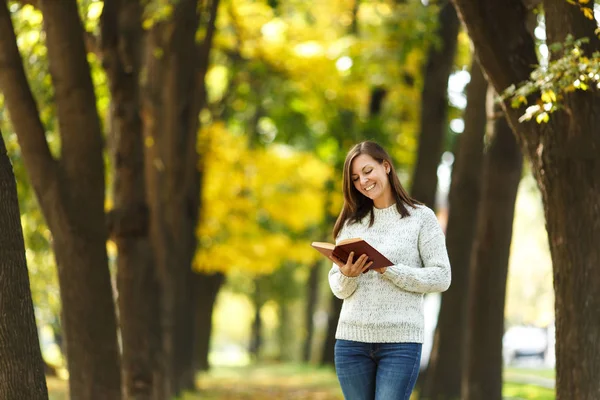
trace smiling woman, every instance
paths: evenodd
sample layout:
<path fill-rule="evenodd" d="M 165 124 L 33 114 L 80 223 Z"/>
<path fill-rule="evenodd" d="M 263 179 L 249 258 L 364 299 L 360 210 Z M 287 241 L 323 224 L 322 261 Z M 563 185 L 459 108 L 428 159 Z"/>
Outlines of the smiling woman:
<path fill-rule="evenodd" d="M 392 266 L 368 270 L 372 262 L 363 254 L 351 254 L 346 263 L 330 255 L 334 264 L 329 273 L 329 283 L 334 296 L 344 300 L 336 332 L 335 357 L 336 370 L 345 398 L 385 400 L 409 399 L 418 375 L 424 332 L 424 317 L 422 309 L 423 293 L 446 291 L 450 284 L 450 267 L 443 233 L 432 210 L 409 197 L 399 181 L 389 154 L 375 142 L 367 141 L 354 146 L 346 157 L 343 180 L 344 204 L 334 229 L 336 244 L 348 238 L 362 238 L 393 263 Z"/>

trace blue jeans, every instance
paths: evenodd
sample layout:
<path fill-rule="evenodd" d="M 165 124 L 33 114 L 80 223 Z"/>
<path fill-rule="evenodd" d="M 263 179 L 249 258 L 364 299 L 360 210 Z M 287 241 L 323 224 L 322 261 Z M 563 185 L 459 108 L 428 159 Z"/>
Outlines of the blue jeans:
<path fill-rule="evenodd" d="M 420 343 L 365 343 L 338 339 L 335 344 L 335 363 L 336 371 L 344 396 L 346 400 L 408 400 L 415 385 L 419 371 L 422 346 Z"/>

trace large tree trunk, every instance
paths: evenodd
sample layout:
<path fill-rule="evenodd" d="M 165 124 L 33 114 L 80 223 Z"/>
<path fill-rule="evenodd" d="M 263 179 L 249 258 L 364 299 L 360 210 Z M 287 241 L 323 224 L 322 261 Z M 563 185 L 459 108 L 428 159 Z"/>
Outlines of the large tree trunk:
<path fill-rule="evenodd" d="M 209 275 L 201 273 L 195 276 L 194 298 L 195 308 L 195 348 L 194 352 L 195 358 L 195 362 L 194 371 L 205 371 L 210 368 L 209 359 L 210 342 L 212 330 L 212 319 L 215 302 L 220 289 L 225 280 L 224 274 L 220 273 Z"/>
<path fill-rule="evenodd" d="M 108 75 L 112 100 L 111 115 L 113 131 L 111 135 L 115 173 L 114 188 L 114 207 L 109 216 L 109 232 L 118 248 L 117 273 L 118 300 L 123 354 L 123 391 L 126 399 L 145 399 L 160 398 L 160 393 L 152 394 L 161 385 L 154 380 L 160 379 L 159 355 L 160 347 L 159 301 L 160 295 L 148 229 L 148 211 L 144 178 L 144 167 L 139 81 L 143 40 L 142 19 L 142 7 L 138 1 L 123 2 L 106 0 L 102 16 L 102 47 L 103 65 Z"/>
<path fill-rule="evenodd" d="M 218 0 L 212 0 L 207 8 L 209 15 L 205 39 L 202 44 L 197 45 L 195 40 L 200 18 L 197 0 L 180 0 L 174 8 L 172 20 L 157 22 L 149 33 L 148 44 L 145 58 L 148 76 L 143 85 L 144 95 L 143 109 L 144 135 L 146 143 L 145 163 L 150 213 L 150 229 L 163 296 L 161 309 L 167 382 L 166 393 L 176 395 L 182 390 L 194 387 L 194 324 L 192 298 L 192 274 L 191 266 L 196 246 L 195 230 L 197 225 L 200 200 L 200 175 L 198 170 L 197 133 L 199 127 L 198 114 L 205 100 L 204 80 L 214 29 Z"/>
<path fill-rule="evenodd" d="M 484 137 L 486 126 L 486 103 L 487 83 L 477 62 L 473 60 L 471 67 L 471 80 L 467 88 L 467 105 L 464 116 L 465 129 L 458 139 L 459 143 L 452 174 L 452 180 L 449 195 L 449 213 L 446 237 L 448 252 L 452 268 L 452 284 L 449 290 L 443 293 L 432 353 L 427 370 L 427 379 L 423 397 L 434 399 L 459 399 L 461 393 L 462 371 L 465 347 L 464 333 L 466 330 L 467 296 L 469 285 L 469 269 L 472 246 L 474 240 L 480 193 Z"/>
<path fill-rule="evenodd" d="M 28 275 L 23 235 L 21 225 L 15 178 L 2 136 L 0 131 L 0 227 L 0 273 L 1 277 L 0 282 L 0 334 L 0 398 L 15 400 L 35 400 L 48 399 L 44 370 L 44 364 L 40 350 Z"/>
<path fill-rule="evenodd" d="M 70 375 L 70 391 L 72 398 L 83 400 L 101 398 L 121 399 L 120 372 L 115 315 L 106 249 L 107 236 L 104 211 L 104 173 L 102 137 L 93 88 L 83 40 L 83 30 L 75 1 L 40 1 L 46 33 L 50 71 L 54 84 L 61 141 L 61 159 L 56 160 L 51 156 L 34 99 L 26 79 L 5 0 L 0 7 L 0 83 L 23 154 L 24 161 L 43 212 L 53 236 L 64 316 L 64 330 L 67 341 L 67 358 Z"/>
<path fill-rule="evenodd" d="M 483 185 L 478 218 L 477 235 L 472 257 L 467 330 L 467 352 L 465 364 L 463 394 L 461 398 L 468 400 L 488 399 L 495 400 L 502 400 L 502 341 L 504 330 L 504 312 L 506 284 L 516 197 L 522 169 L 522 156 L 515 138 L 505 118 L 501 114 L 494 123 L 489 147 L 485 156 L 483 171 Z"/>
<path fill-rule="evenodd" d="M 600 393 L 600 342 L 594 339 L 600 335 L 600 298 L 597 294 L 600 290 L 600 247 L 600 211 L 596 205 L 600 196 L 600 137 L 597 133 L 600 125 L 600 93 L 596 91 L 576 92 L 564 94 L 563 103 L 564 109 L 551 115 L 550 123 L 540 125 L 533 122 L 519 123 L 518 119 L 524 112 L 523 108 L 513 110 L 508 102 L 502 104 L 525 153 L 531 160 L 532 168 L 543 198 L 550 249 L 553 261 L 556 317 L 557 400 L 597 399 Z M 471 37 L 483 68 L 498 93 L 511 85 L 528 79 L 533 65 L 538 64 L 533 40 L 525 24 L 528 12 L 520 0 L 498 1 L 454 0 Z M 568 32 L 576 38 L 591 38 L 586 51 L 600 50 L 600 42 L 594 33 L 596 22 L 586 18 L 578 8 L 560 0 L 544 1 L 548 42 L 562 42 Z"/>
<path fill-rule="evenodd" d="M 424 86 L 422 91 L 419 145 L 416 163 L 412 179 L 411 196 L 433 208 L 435 207 L 435 198 L 437 187 L 437 172 L 447 128 L 447 114 L 448 110 L 447 91 L 449 77 L 454 61 L 457 44 L 457 37 L 460 25 L 453 4 L 448 0 L 440 11 L 438 19 L 439 23 L 437 34 L 441 42 L 441 47 L 433 46 L 429 51 L 425 74 Z"/>

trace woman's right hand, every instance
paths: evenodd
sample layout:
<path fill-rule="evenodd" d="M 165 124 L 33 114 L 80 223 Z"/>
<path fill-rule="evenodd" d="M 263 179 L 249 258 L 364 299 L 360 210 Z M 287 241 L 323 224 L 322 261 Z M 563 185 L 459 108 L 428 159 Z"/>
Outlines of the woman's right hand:
<path fill-rule="evenodd" d="M 351 252 L 346 263 L 345 264 L 340 260 L 332 255 L 329 258 L 339 267 L 342 274 L 348 277 L 355 277 L 360 276 L 364 272 L 372 265 L 373 261 L 367 262 L 368 258 L 366 254 L 361 255 L 356 261 L 353 261 L 354 253 L 355 252 Z"/>

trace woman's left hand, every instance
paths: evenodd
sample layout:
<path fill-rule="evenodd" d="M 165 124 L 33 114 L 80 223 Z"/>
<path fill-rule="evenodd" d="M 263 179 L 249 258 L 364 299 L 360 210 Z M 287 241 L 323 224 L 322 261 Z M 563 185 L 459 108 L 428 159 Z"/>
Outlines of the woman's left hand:
<path fill-rule="evenodd" d="M 373 270 L 379 273 L 380 274 L 386 273 L 385 272 L 387 268 L 388 267 L 383 267 L 381 268 L 376 268 L 378 269 L 373 268 L 372 270 Z"/>

